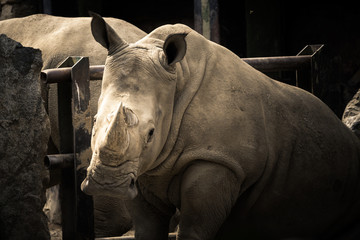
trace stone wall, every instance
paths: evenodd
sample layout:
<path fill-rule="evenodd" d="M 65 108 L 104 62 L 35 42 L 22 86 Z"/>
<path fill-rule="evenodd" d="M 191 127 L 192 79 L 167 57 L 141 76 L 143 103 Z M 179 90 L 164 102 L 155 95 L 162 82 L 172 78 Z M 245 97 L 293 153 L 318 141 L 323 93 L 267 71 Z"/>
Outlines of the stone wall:
<path fill-rule="evenodd" d="M 42 184 L 47 178 L 43 162 L 50 133 L 50 123 L 44 108 L 41 96 L 39 75 L 42 68 L 41 51 L 36 49 L 22 47 L 22 45 L 8 38 L 4 35 L 0 35 L 0 239 L 50 239 L 47 224 L 46 217 L 42 210 L 45 200 L 45 190 Z"/>

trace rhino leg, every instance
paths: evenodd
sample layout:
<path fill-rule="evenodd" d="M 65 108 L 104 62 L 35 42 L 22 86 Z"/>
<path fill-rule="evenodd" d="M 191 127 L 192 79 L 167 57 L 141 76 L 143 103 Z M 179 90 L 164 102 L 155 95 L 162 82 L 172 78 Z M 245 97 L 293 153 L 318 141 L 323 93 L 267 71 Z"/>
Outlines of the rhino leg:
<path fill-rule="evenodd" d="M 123 200 L 117 198 L 106 196 L 93 196 L 94 200 L 94 214 L 95 236 L 98 237 L 106 237 L 121 236 L 132 228 L 132 221 L 125 203 Z"/>
<path fill-rule="evenodd" d="M 140 190 L 135 199 L 129 202 L 129 206 L 131 210 L 132 217 L 135 228 L 135 236 L 136 240 L 168 240 L 168 236 L 170 220 L 172 216 L 175 212 L 175 208 L 171 209 L 166 207 L 166 211 L 160 206 L 154 207 L 153 203 L 151 204 L 147 201 L 145 199 Z M 155 202 L 162 204 L 156 198 Z"/>
<path fill-rule="evenodd" d="M 225 221 L 237 199 L 241 184 L 232 171 L 225 167 L 204 161 L 200 161 L 188 167 L 182 178 L 181 187 L 181 212 L 178 239 L 181 240 L 210 239 L 214 239 L 223 223 Z"/>

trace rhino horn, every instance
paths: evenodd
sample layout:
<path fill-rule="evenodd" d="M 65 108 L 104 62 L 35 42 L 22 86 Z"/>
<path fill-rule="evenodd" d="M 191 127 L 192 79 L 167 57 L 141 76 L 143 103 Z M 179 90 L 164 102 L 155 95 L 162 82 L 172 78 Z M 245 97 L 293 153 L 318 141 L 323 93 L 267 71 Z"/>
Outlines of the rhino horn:
<path fill-rule="evenodd" d="M 116 110 L 113 114 L 108 127 L 105 133 L 106 134 L 104 138 L 100 148 L 100 152 L 105 152 L 117 155 L 117 156 L 122 157 L 127 149 L 129 145 L 129 138 L 127 128 L 127 124 L 126 124 L 124 108 L 122 103 L 120 103 Z"/>

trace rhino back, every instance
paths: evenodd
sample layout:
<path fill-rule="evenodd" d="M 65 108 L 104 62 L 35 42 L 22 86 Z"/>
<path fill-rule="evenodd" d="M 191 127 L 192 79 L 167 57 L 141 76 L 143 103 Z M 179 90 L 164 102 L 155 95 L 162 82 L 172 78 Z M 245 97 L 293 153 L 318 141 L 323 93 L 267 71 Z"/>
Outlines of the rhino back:
<path fill-rule="evenodd" d="M 221 164 L 244 176 L 238 178 L 245 178 L 239 197 L 238 205 L 234 209 L 247 219 L 247 226 L 258 226 L 265 231 L 294 231 L 298 226 L 318 232 L 336 223 L 338 228 L 330 229 L 336 231 L 352 221 L 360 213 L 360 209 L 357 203 L 360 199 L 360 182 L 359 175 L 360 143 L 356 137 L 336 116 L 327 106 L 314 96 L 298 88 L 275 81 L 254 69 L 227 50 L 214 44 L 210 49 L 212 56 L 207 58 L 207 67 L 200 87 L 187 109 L 182 120 L 176 151 L 180 159 L 176 161 L 176 166 L 186 166 L 196 159 L 203 159 Z"/>
<path fill-rule="evenodd" d="M 93 39 L 91 32 L 90 24 L 91 18 L 86 17 L 72 18 L 59 17 L 42 14 L 38 14 L 27 17 L 0 21 L 0 33 L 3 33 L 26 46 L 40 49 L 43 55 L 44 69 L 55 67 L 68 56 L 90 56 L 90 65 L 104 64 L 107 55 L 107 51 Z M 124 40 L 131 42 L 135 42 L 147 34 L 133 25 L 122 20 L 113 18 L 106 18 L 106 20 L 115 30 L 119 35 L 123 36 Z"/>

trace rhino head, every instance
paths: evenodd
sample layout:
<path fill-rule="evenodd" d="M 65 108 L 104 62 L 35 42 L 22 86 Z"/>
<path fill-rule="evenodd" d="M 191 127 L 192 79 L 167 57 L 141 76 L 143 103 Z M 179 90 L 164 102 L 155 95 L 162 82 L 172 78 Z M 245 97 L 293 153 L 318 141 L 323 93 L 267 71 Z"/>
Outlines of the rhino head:
<path fill-rule="evenodd" d="M 136 180 L 143 173 L 152 168 L 155 161 L 164 146 L 171 123 L 176 86 L 176 63 L 182 60 L 186 51 L 185 34 L 171 34 L 164 40 L 145 38 L 133 44 L 126 43 L 104 20 L 101 16 L 94 14 L 91 24 L 92 33 L 96 41 L 108 50 L 108 55 L 106 60 L 100 98 L 98 104 L 98 111 L 95 117 L 91 143 L 92 153 L 92 158 L 87 171 L 87 175 L 81 186 L 82 191 L 91 195 L 109 195 L 132 199 L 137 195 Z"/>

